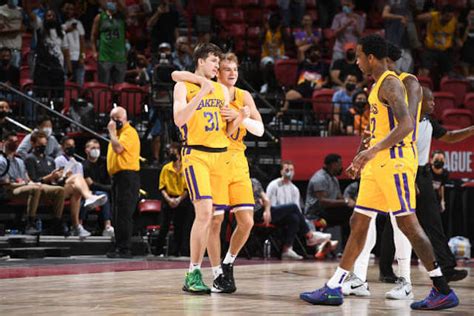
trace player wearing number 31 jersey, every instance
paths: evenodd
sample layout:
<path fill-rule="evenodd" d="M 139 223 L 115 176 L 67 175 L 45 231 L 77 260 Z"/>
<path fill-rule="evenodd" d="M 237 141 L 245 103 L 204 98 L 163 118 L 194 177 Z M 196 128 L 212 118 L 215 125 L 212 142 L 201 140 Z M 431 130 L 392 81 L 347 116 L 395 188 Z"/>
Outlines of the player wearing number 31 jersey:
<path fill-rule="evenodd" d="M 219 191 L 225 187 L 223 176 L 219 169 L 222 168 L 223 156 L 229 144 L 227 136 L 227 127 L 225 112 L 228 108 L 229 100 L 228 90 L 222 85 L 209 80 L 217 75 L 222 52 L 215 44 L 202 44 L 195 49 L 193 57 L 196 65 L 195 75 L 201 80 L 199 85 L 188 83 L 180 82 L 175 85 L 173 111 L 175 125 L 179 127 L 185 143 L 182 150 L 182 159 L 185 178 L 195 210 L 195 218 L 190 237 L 190 253 L 191 259 L 189 271 L 186 275 L 183 290 L 198 294 L 209 294 L 211 289 L 203 283 L 200 268 L 207 244 L 209 227 L 211 223 L 213 211 L 213 203 L 223 205 L 227 203 L 226 191 Z"/>

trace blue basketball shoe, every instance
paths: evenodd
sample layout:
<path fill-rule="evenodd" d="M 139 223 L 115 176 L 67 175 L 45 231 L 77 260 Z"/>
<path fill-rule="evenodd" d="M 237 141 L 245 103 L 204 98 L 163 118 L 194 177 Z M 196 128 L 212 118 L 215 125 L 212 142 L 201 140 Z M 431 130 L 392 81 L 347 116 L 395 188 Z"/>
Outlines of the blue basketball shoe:
<path fill-rule="evenodd" d="M 433 287 L 430 293 L 424 300 L 412 303 L 411 308 L 415 310 L 438 310 L 452 308 L 459 304 L 459 299 L 451 288 L 450 294 L 445 295 L 441 293 L 434 288 Z"/>
<path fill-rule="evenodd" d="M 300 294 L 300 299 L 301 299 L 314 305 L 333 305 L 335 306 L 343 304 L 343 296 L 342 291 L 340 287 L 339 288 L 331 289 L 326 284 L 323 288 L 316 290 L 312 292 L 304 292 Z"/>

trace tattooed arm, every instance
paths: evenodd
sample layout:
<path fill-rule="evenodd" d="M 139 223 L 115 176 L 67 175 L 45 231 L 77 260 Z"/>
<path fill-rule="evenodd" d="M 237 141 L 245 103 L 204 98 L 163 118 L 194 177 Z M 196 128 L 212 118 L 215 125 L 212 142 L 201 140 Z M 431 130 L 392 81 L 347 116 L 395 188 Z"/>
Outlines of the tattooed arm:
<path fill-rule="evenodd" d="M 403 80 L 403 84 L 404 84 L 407 91 L 408 99 L 408 105 L 411 116 L 415 119 L 417 114 L 419 101 L 420 102 L 422 99 L 422 89 L 420 84 L 416 78 L 416 77 L 412 76 L 408 76 Z"/>
<path fill-rule="evenodd" d="M 373 146 L 359 153 L 353 160 L 353 168 L 356 173 L 363 168 L 368 161 L 375 157 L 378 152 L 382 150 L 387 149 L 400 142 L 414 128 L 413 121 L 404 98 L 405 91 L 400 80 L 389 75 L 383 82 L 379 91 L 379 99 L 385 102 L 391 109 L 398 123 L 392 131 L 382 140 Z"/>

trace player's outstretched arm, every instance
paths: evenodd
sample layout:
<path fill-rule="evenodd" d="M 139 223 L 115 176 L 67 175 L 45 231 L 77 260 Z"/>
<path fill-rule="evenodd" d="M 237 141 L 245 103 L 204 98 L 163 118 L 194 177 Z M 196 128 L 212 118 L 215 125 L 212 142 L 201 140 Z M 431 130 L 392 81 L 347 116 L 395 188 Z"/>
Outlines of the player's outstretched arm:
<path fill-rule="evenodd" d="M 469 137 L 474 136 L 474 125 L 472 125 L 472 126 L 461 129 L 450 131 L 449 131 L 440 138 L 438 139 L 440 140 L 449 143 L 454 143 L 459 142 Z"/>
<path fill-rule="evenodd" d="M 210 83 L 205 82 L 201 87 L 201 88 L 194 98 L 188 103 L 186 99 L 187 90 L 185 84 L 179 81 L 174 87 L 173 100 L 174 98 L 173 107 L 173 111 L 174 121 L 177 126 L 181 127 L 189 121 L 195 112 L 198 106 L 201 101 L 207 94 L 211 93 L 214 88 L 214 86 Z"/>

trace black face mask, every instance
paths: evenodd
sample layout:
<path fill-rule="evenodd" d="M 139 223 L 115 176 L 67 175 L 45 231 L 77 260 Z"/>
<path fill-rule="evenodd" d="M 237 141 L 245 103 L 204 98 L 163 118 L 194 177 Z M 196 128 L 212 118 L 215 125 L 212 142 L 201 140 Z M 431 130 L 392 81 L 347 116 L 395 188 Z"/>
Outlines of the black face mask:
<path fill-rule="evenodd" d="M 346 90 L 349 92 L 351 92 L 355 90 L 356 86 L 355 84 L 351 83 L 347 83 L 345 86 Z"/>
<path fill-rule="evenodd" d="M 65 154 L 70 157 L 74 156 L 75 152 L 75 147 L 67 147 L 69 148 L 65 148 L 64 151 Z"/>
<path fill-rule="evenodd" d="M 0 111 L 0 119 L 2 119 L 8 116 L 9 112 L 7 111 Z"/>
<path fill-rule="evenodd" d="M 10 60 L 4 59 L 3 58 L 0 62 L 3 67 L 7 67 L 10 63 Z"/>
<path fill-rule="evenodd" d="M 354 61 L 356 56 L 356 53 L 353 51 L 349 51 L 346 53 L 346 57 L 348 61 Z"/>
<path fill-rule="evenodd" d="M 366 102 L 360 101 L 354 103 L 354 109 L 359 113 L 363 113 L 365 108 Z"/>
<path fill-rule="evenodd" d="M 38 154 L 44 154 L 46 149 L 46 145 L 41 145 L 36 147 L 35 148 L 35 152 Z"/>
<path fill-rule="evenodd" d="M 57 22 L 53 20 L 46 20 L 44 23 L 44 27 L 49 30 L 50 29 L 56 28 L 57 24 Z"/>
<path fill-rule="evenodd" d="M 341 168 L 338 169 L 334 171 L 334 176 L 340 176 L 342 173 L 343 169 Z"/>
<path fill-rule="evenodd" d="M 176 162 L 178 159 L 178 155 L 175 153 L 171 153 L 169 156 L 169 157 L 172 162 Z"/>
<path fill-rule="evenodd" d="M 438 169 L 442 169 L 444 166 L 444 161 L 439 160 L 435 160 L 433 164 L 434 168 Z"/>
<path fill-rule="evenodd" d="M 116 124 L 116 129 L 119 130 L 123 127 L 123 122 L 119 120 L 114 120 L 114 121 Z"/>

